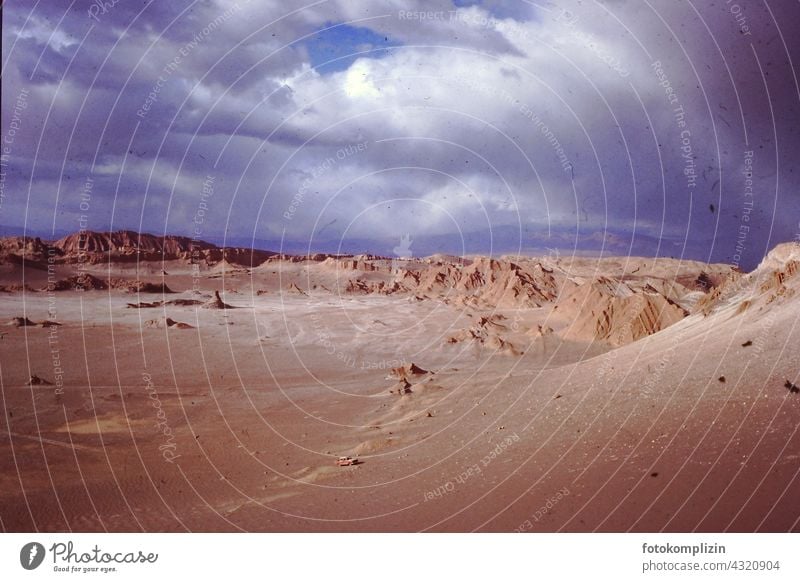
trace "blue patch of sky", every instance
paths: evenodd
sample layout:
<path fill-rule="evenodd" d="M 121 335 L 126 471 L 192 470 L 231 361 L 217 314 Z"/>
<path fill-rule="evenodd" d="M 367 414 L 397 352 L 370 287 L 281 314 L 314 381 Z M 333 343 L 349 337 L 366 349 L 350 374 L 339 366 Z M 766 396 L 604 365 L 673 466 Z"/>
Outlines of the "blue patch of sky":
<path fill-rule="evenodd" d="M 330 23 L 325 25 L 326 30 L 322 30 L 305 41 L 312 65 L 321 73 L 330 73 L 347 69 L 357 58 L 365 57 L 370 58 L 380 58 L 389 54 L 392 47 L 401 45 L 389 37 L 377 33 L 369 29 L 342 24 L 337 26 Z M 362 51 L 371 51 L 366 53 Z"/>

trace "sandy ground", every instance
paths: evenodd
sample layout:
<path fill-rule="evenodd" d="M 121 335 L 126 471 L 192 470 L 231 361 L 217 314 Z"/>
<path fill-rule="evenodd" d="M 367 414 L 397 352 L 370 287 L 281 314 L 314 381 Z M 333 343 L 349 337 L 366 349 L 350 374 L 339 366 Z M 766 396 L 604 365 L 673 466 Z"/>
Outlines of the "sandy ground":
<path fill-rule="evenodd" d="M 303 266 L 207 271 L 193 278 L 184 265 L 172 264 L 163 280 L 176 294 L 130 294 L 115 290 L 2 293 L 0 319 L 56 320 L 60 327 L 6 326 L 1 331 L 0 524 L 5 531 L 705 531 L 800 531 L 800 395 L 790 388 L 800 372 L 800 296 L 758 302 L 742 312 L 740 298 L 727 299 L 708 314 L 694 313 L 658 333 L 624 345 L 564 339 L 573 318 L 557 300 L 538 306 L 490 308 L 410 295 L 348 294 L 333 292 L 339 270 L 311 282 Z M 559 264 L 563 290 L 599 273 L 625 278 L 645 261 Z M 137 309 L 126 304 L 181 299 L 209 302 L 215 289 L 232 309 L 207 309 L 197 305 L 166 305 Z M 115 276 L 156 276 L 162 268 L 129 266 L 113 268 Z M 426 371 L 400 381 L 389 372 L 411 361 Z M 24 281 L 38 290 L 46 273 L 27 268 Z M 469 329 L 485 330 L 486 341 L 461 341 Z M 341 454 L 359 458 L 357 466 L 337 467 L 334 461 Z M 20 270 L 4 266 L 5 281 L 19 281 Z M 687 308 L 697 302 L 697 292 L 683 294 Z M 32 375 L 44 382 L 29 386 Z M 99 278 L 110 273 L 95 266 Z"/>

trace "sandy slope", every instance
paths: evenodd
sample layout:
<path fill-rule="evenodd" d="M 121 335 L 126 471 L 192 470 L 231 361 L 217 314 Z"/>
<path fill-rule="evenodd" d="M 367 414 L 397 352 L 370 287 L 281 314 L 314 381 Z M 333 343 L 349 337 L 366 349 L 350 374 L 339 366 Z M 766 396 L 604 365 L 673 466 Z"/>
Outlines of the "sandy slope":
<path fill-rule="evenodd" d="M 90 291 L 14 291 L 3 294 L 0 322 L 26 316 L 33 323 L 55 319 L 60 327 L 5 326 L 0 344 L 3 426 L 0 436 L 0 519 L 5 530 L 37 530 L 496 531 L 800 531 L 800 395 L 790 388 L 798 381 L 798 286 L 796 245 L 778 248 L 753 275 L 739 276 L 726 267 L 660 259 L 484 260 L 461 265 L 448 258 L 394 265 L 372 257 L 267 260 L 256 266 L 229 263 L 224 252 L 198 272 L 179 257 L 161 263 L 92 264 L 89 271 L 101 281 L 117 278 L 163 283 L 178 293 L 129 293 L 119 287 Z M 4 286 L 46 287 L 47 271 L 9 261 L 2 268 Z M 74 275 L 76 266 L 66 261 L 57 265 L 59 280 Z M 339 454 L 358 457 L 358 466 L 335 467 Z M 423 369 L 418 374 L 391 372 L 411 361 Z M 231 309 L 212 309 L 215 290 Z M 33 375 L 45 383 L 28 385 Z"/>

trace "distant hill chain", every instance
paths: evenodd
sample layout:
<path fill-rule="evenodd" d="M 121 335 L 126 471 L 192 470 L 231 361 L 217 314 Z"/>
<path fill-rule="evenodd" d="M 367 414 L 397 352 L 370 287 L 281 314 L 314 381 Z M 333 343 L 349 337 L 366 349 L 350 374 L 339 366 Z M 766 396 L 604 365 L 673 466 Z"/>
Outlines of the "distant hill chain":
<path fill-rule="evenodd" d="M 532 257 L 506 256 L 497 258 L 438 255 L 421 258 L 389 258 L 370 255 L 288 255 L 246 248 L 225 248 L 186 237 L 120 231 L 105 233 L 89 232 L 69 235 L 51 243 L 32 237 L 9 237 L 0 239 L 0 264 L 45 268 L 48 263 L 83 267 L 79 273 L 48 284 L 49 291 L 119 289 L 130 292 L 174 292 L 165 283 L 115 278 L 102 279 L 97 270 L 104 265 L 161 263 L 163 272 L 191 264 L 209 275 L 224 277 L 226 273 L 249 273 L 254 284 L 279 276 L 278 288 L 290 294 L 398 295 L 413 301 L 436 300 L 452 305 L 480 309 L 508 308 L 531 309 L 551 305 L 554 317 L 568 323 L 559 333 L 563 339 L 577 341 L 601 341 L 617 347 L 660 331 L 693 313 L 708 314 L 758 277 L 762 290 L 772 292 L 766 302 L 792 295 L 784 282 L 798 272 L 798 244 L 789 243 L 775 248 L 755 272 L 746 276 L 730 265 L 705 263 L 667 258 L 642 258 Z M 508 347 L 488 325 L 478 325 L 474 328 L 450 335 L 448 342 L 475 341 L 496 347 Z M 748 309 L 753 300 L 743 300 L 739 309 Z M 531 333 L 543 335 L 553 330 L 535 329 Z M 8 292 L 22 287 L 6 286 Z"/>

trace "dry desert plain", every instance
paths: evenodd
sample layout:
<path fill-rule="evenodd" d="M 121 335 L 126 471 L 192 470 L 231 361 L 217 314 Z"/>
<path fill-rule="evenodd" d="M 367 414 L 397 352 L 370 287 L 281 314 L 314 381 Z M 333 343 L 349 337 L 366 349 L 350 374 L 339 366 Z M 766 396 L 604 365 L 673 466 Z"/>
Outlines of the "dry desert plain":
<path fill-rule="evenodd" d="M 0 242 L 2 430 L 0 434 L 0 523 L 4 531 L 796 531 L 800 530 L 800 356 L 797 347 L 800 336 L 800 243 L 775 247 L 756 270 L 746 275 L 729 266 L 666 258 L 500 257 L 390 259 L 370 256 L 286 256 L 246 249 L 223 249 L 188 239 L 118 232 L 75 235 L 50 243 L 16 236 Z M 358 464 L 337 467 L 339 456 L 351 456 Z"/>

